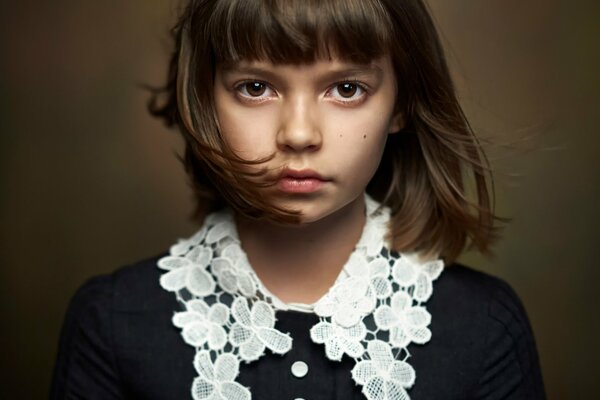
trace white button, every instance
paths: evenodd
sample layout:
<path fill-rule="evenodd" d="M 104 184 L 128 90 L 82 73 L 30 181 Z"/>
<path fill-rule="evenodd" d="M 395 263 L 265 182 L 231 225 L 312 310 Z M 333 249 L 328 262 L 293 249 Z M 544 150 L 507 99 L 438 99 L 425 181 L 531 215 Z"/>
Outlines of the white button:
<path fill-rule="evenodd" d="M 306 376 L 309 370 L 308 366 L 305 362 L 301 361 L 297 361 L 293 363 L 291 367 L 291 371 L 294 376 L 298 378 L 302 378 Z M 298 400 L 303 400 L 301 399 L 295 399 Z"/>
<path fill-rule="evenodd" d="M 293 400 L 305 400 L 302 398 L 296 398 Z"/>

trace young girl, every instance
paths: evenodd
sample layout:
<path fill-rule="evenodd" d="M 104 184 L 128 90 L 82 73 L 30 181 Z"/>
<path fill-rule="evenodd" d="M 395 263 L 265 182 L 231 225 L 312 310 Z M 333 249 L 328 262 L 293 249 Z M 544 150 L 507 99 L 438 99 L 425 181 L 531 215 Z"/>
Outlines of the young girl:
<path fill-rule="evenodd" d="M 487 253 L 495 236 L 489 171 L 484 155 L 458 103 L 435 28 L 422 0 L 191 0 L 175 26 L 176 49 L 171 62 L 166 101 L 157 92 L 150 104 L 153 113 L 178 127 L 186 142 L 184 162 L 195 192 L 200 231 L 178 242 L 166 253 L 85 283 L 72 300 L 63 330 L 51 398 L 122 399 L 367 399 L 372 400 L 441 399 L 541 399 L 545 397 L 533 335 L 517 295 L 502 281 L 453 262 L 468 244 Z M 474 190 L 472 202 L 467 187 Z"/>

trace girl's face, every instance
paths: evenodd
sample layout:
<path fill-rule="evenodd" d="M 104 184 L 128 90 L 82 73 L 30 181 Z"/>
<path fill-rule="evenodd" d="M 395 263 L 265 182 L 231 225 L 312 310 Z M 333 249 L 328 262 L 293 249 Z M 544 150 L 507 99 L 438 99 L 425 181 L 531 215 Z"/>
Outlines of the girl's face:
<path fill-rule="evenodd" d="M 223 138 L 240 157 L 253 160 L 274 154 L 274 158 L 263 165 L 248 168 L 267 167 L 277 179 L 276 185 L 268 190 L 276 191 L 277 206 L 302 211 L 301 223 L 315 222 L 347 207 L 362 203 L 364 190 L 378 167 L 388 134 L 401 130 L 401 117 L 394 114 L 396 94 L 396 81 L 389 57 L 384 57 L 365 65 L 332 60 L 319 60 L 311 64 L 297 65 L 277 65 L 267 62 L 243 62 L 217 66 L 214 91 L 217 116 Z"/>

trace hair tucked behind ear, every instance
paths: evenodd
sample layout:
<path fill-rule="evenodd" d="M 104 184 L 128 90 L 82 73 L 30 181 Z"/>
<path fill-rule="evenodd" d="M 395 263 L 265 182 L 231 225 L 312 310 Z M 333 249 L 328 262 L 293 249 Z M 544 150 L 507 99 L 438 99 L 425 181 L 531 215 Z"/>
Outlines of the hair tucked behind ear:
<path fill-rule="evenodd" d="M 236 156 L 221 138 L 213 100 L 214 69 L 217 63 L 244 60 L 268 60 L 275 63 L 307 63 L 334 55 L 346 60 L 363 63 L 390 54 L 398 83 L 397 107 L 405 123 L 402 131 L 389 136 L 381 163 L 367 190 L 376 199 L 392 209 L 391 240 L 394 250 L 442 256 L 449 262 L 453 261 L 469 243 L 484 253 L 489 253 L 491 244 L 497 236 L 493 208 L 493 182 L 488 162 L 459 104 L 436 29 L 423 0 L 309 0 L 303 1 L 265 0 L 191 0 L 174 29 L 175 51 L 171 59 L 168 82 L 164 90 L 156 90 L 149 103 L 150 113 L 164 119 L 168 125 L 177 125 L 186 142 L 183 162 L 191 180 L 197 202 L 195 217 L 201 220 L 206 213 L 227 204 L 248 216 L 286 221 L 299 221 L 296 213 L 274 207 L 263 188 L 269 184 L 258 178 L 267 172 L 246 173 L 248 164 L 259 166 L 266 160 L 243 160 Z M 476 198 L 470 199 L 466 188 L 473 185 Z"/>

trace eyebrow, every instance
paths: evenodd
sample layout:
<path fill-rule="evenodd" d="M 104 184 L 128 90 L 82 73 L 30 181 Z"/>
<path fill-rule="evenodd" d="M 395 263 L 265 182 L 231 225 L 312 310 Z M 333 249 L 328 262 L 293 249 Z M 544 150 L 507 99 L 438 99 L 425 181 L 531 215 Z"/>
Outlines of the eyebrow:
<path fill-rule="evenodd" d="M 371 64 L 359 65 L 353 65 L 325 72 L 319 80 L 327 81 L 336 79 L 352 77 L 359 77 L 364 76 L 368 77 L 372 76 L 378 79 L 383 75 L 383 70 L 377 65 Z M 222 69 L 224 73 L 236 73 L 263 76 L 270 80 L 277 81 L 280 79 L 280 75 L 276 72 L 271 70 L 254 66 L 245 66 L 237 64 L 229 64 L 227 65 L 223 65 Z"/>
<path fill-rule="evenodd" d="M 365 65 L 363 66 L 353 66 L 346 68 L 342 68 L 325 73 L 324 76 L 333 78 L 337 77 L 362 76 L 373 76 L 379 79 L 383 74 L 383 70 L 379 66 L 375 65 Z"/>

